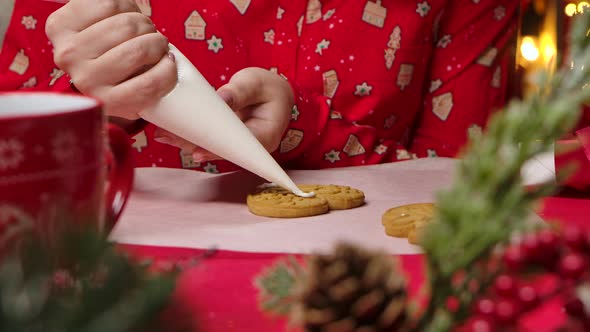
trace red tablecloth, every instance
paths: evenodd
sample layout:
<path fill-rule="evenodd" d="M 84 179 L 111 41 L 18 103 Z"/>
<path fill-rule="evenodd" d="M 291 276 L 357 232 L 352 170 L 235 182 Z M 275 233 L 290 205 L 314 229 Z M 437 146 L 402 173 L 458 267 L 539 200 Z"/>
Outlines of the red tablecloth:
<path fill-rule="evenodd" d="M 286 331 L 286 325 L 284 321 L 271 318 L 260 311 L 257 306 L 257 293 L 253 283 L 255 276 L 278 259 L 281 255 L 273 254 L 258 254 L 221 251 L 196 266 L 186 270 L 180 279 L 176 295 L 178 300 L 186 310 L 192 313 L 200 331 L 209 332 L 252 331 L 263 332 Z M 560 196 L 546 199 L 539 213 L 546 220 L 559 220 L 565 223 L 584 224 L 590 214 L 590 194 L 567 193 Z M 152 258 L 159 264 L 184 263 L 203 254 L 203 250 L 143 246 L 123 245 L 124 248 L 135 255 Z M 535 316 L 530 317 L 522 322 L 522 331 L 554 331 L 563 321 L 564 317 L 560 310 L 559 301 L 551 301 Z M 403 267 L 408 276 L 411 293 L 416 294 L 423 280 L 422 256 L 418 255 L 399 256 Z"/>
<path fill-rule="evenodd" d="M 257 292 L 253 283 L 255 277 L 282 256 L 278 254 L 262 254 L 221 251 L 203 261 L 199 265 L 187 269 L 180 278 L 175 298 L 185 311 L 190 312 L 199 331 L 208 332 L 252 331 L 259 332 L 285 331 L 287 326 L 285 321 L 272 318 L 264 314 L 257 306 Z M 561 145 L 570 146 L 569 153 L 556 157 L 556 167 L 558 171 L 573 160 L 580 167 L 567 184 L 582 191 L 566 190 L 556 196 L 545 199 L 537 212 L 545 221 L 553 221 L 590 227 L 588 220 L 590 213 L 590 191 L 586 190 L 590 185 L 590 127 L 577 131 L 576 140 L 565 142 Z M 565 320 L 559 299 L 553 299 L 546 302 L 534 315 L 530 315 L 520 322 L 520 331 L 542 332 L 556 331 Z M 204 250 L 144 246 L 122 245 L 124 249 L 137 256 L 153 259 L 158 264 L 184 264 L 193 258 L 202 256 Z M 403 269 L 407 275 L 411 295 L 416 295 L 424 280 L 423 259 L 422 255 L 404 255 L 399 257 Z"/>

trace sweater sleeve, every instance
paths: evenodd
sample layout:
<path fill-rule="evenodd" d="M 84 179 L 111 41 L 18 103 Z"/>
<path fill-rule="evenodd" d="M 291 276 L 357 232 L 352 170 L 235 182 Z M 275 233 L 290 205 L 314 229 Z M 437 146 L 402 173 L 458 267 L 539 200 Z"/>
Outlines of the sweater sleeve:
<path fill-rule="evenodd" d="M 411 146 L 412 152 L 419 156 L 442 156 L 455 157 L 468 140 L 469 133 L 482 130 L 491 113 L 503 106 L 509 97 L 509 77 L 514 68 L 514 50 L 513 45 L 518 20 L 519 2 L 510 0 L 482 1 L 462 0 L 451 1 L 440 22 L 437 34 L 437 43 L 434 52 L 423 112 L 419 120 Z"/>

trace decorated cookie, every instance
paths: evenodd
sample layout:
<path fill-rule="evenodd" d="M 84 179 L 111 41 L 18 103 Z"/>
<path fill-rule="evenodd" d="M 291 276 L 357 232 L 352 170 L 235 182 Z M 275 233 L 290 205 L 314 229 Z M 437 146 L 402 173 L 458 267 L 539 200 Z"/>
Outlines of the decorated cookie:
<path fill-rule="evenodd" d="M 419 235 L 419 230 L 417 231 L 418 226 L 422 229 L 432 219 L 434 212 L 434 204 L 430 203 L 418 203 L 391 208 L 384 213 L 382 217 L 382 224 L 384 225 L 386 234 L 395 237 L 413 237 L 409 242 L 413 243 L 417 242 Z"/>
<path fill-rule="evenodd" d="M 293 218 L 306 217 L 324 214 L 329 211 L 329 206 L 328 202 L 325 198 L 318 196 L 307 198 L 299 197 L 284 189 L 277 187 L 273 187 L 259 190 L 255 193 L 248 195 L 247 200 L 247 204 L 250 212 L 256 215 L 277 218 Z"/>
<path fill-rule="evenodd" d="M 340 210 L 356 208 L 364 204 L 365 200 L 365 196 L 363 192 L 357 189 L 346 186 L 334 185 L 299 185 L 299 188 L 305 192 L 314 192 L 317 196 L 327 200 L 331 210 Z"/>

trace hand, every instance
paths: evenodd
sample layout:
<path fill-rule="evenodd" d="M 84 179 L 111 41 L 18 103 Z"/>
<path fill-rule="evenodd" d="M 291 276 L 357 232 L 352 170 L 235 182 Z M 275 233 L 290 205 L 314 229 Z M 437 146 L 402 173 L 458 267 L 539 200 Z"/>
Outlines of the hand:
<path fill-rule="evenodd" d="M 233 75 L 229 82 L 218 89 L 218 93 L 252 132 L 266 149 L 270 152 L 275 151 L 279 146 L 281 138 L 289 123 L 293 104 L 293 96 L 291 87 L 285 79 L 265 69 L 257 68 L 246 68 Z M 162 129 L 158 128 L 154 134 L 156 141 L 178 147 L 186 151 L 192 151 L 194 162 L 200 162 L 221 159 L 216 155 L 182 139 L 175 135 Z"/>
<path fill-rule="evenodd" d="M 141 13 L 133 0 L 72 0 L 49 16 L 46 25 L 46 32 L 54 47 L 54 62 L 70 76 L 77 89 L 81 92 L 99 99 L 104 103 L 106 115 L 132 120 L 139 118 L 138 112 L 154 104 L 173 89 L 177 80 L 177 72 L 173 56 L 169 56 L 168 39 L 158 32 L 149 18 Z"/>

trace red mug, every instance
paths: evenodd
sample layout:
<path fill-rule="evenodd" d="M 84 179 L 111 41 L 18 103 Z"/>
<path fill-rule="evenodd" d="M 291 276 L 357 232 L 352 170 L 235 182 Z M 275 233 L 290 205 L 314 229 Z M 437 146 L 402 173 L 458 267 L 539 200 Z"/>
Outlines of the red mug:
<path fill-rule="evenodd" d="M 0 94 L 0 252 L 20 237 L 25 231 L 34 230 L 51 237 L 52 231 L 64 221 L 77 222 L 89 223 L 99 231 L 109 231 L 114 225 L 122 212 L 132 187 L 133 177 L 133 165 L 129 138 L 123 130 L 113 125 L 107 125 L 101 103 L 94 99 L 80 95 L 36 92 L 9 92 Z"/>

